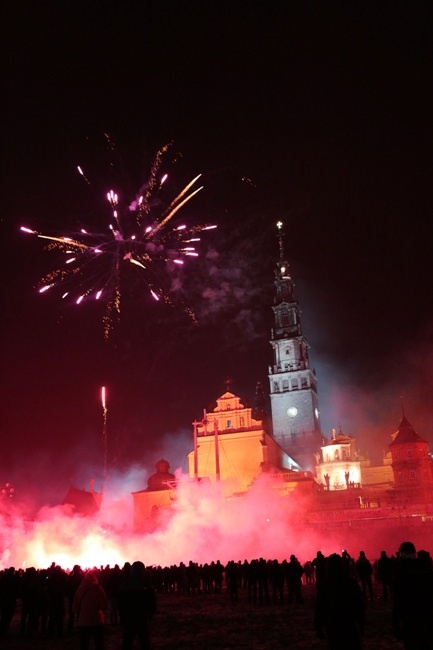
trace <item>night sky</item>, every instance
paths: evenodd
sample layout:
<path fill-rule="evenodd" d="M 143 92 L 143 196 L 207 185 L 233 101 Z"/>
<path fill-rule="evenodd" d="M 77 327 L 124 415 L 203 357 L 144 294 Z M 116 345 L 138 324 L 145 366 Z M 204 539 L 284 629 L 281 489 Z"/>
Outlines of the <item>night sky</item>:
<path fill-rule="evenodd" d="M 433 181 L 433 12 L 428 3 L 284 1 L 188 2 L 79 2 L 3 2 L 2 7 L 2 197 L 0 217 L 3 270 L 1 336 L 1 427 L 0 482 L 12 481 L 20 497 L 31 493 L 54 504 L 61 501 L 71 483 L 85 488 L 91 478 L 102 479 L 102 413 L 99 387 L 107 386 L 110 472 L 123 471 L 133 464 L 143 467 L 143 482 L 162 454 L 174 468 L 186 469 L 186 454 L 192 449 L 191 423 L 225 391 L 224 379 L 229 375 L 233 392 L 252 403 L 258 379 L 268 392 L 274 268 L 279 254 L 275 222 L 284 221 L 284 247 L 293 272 L 312 364 L 317 370 L 323 433 L 329 436 L 333 426 L 356 436 L 361 451 L 380 455 L 399 423 L 402 406 L 418 433 L 433 443 L 432 354 L 433 292 Z M 202 239 L 199 259 L 192 259 L 177 278 L 179 293 L 197 315 L 198 327 L 180 310 L 155 301 L 132 281 L 123 285 L 121 319 L 108 343 L 103 339 L 102 307 L 88 300 L 76 306 L 61 300 L 59 293 L 38 294 L 34 289 L 41 276 L 59 263 L 40 241 L 19 232 L 22 224 L 48 234 L 67 234 L 82 227 L 104 230 L 108 214 L 105 194 L 110 188 L 132 197 L 147 177 L 154 153 L 168 141 L 179 155 L 168 168 L 167 197 L 173 197 L 194 175 L 202 173 L 203 190 L 181 211 L 185 222 L 218 224 Z M 91 186 L 76 171 L 81 165 Z"/>

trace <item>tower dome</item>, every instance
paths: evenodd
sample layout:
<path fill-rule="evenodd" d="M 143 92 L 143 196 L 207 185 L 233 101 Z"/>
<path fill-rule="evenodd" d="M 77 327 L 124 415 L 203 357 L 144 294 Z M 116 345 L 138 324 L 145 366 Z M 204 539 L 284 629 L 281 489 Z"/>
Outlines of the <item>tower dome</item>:
<path fill-rule="evenodd" d="M 148 482 L 148 490 L 164 490 L 169 488 L 168 481 L 175 481 L 175 476 L 169 472 L 170 465 L 167 460 L 161 459 L 156 464 L 156 472 L 149 477 Z"/>

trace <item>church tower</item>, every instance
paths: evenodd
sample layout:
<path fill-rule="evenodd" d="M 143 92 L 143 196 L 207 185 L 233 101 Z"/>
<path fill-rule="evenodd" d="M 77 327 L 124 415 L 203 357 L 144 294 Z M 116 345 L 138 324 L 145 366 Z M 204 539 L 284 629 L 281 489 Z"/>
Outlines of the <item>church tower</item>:
<path fill-rule="evenodd" d="M 273 305 L 274 321 L 270 342 L 273 352 L 273 365 L 269 367 L 270 396 L 273 432 L 273 436 L 280 446 L 306 470 L 313 470 L 316 462 L 315 454 L 321 450 L 322 438 L 320 425 L 316 378 L 315 371 L 310 368 L 307 343 L 302 333 L 299 304 L 295 298 L 294 286 L 289 267 L 284 255 L 282 223 L 278 221 L 279 258 L 275 272 L 275 282 L 276 292 Z"/>

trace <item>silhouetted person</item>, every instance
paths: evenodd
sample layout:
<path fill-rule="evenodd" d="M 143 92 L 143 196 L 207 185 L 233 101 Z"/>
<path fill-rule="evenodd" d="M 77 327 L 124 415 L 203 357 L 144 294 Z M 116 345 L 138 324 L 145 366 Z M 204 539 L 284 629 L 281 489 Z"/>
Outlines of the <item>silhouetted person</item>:
<path fill-rule="evenodd" d="M 214 588 L 215 593 L 222 593 L 222 587 L 224 571 L 224 568 L 219 559 L 216 563 L 212 562 L 211 565 L 211 572 Z"/>
<path fill-rule="evenodd" d="M 72 608 L 74 613 L 77 617 L 77 624 L 80 641 L 80 650 L 88 650 L 91 639 L 94 639 L 95 650 L 103 650 L 104 612 L 107 605 L 107 598 L 104 590 L 99 581 L 98 572 L 95 570 L 90 570 L 85 574 L 84 578 L 75 593 Z"/>
<path fill-rule="evenodd" d="M 231 603 L 238 603 L 238 596 L 239 574 L 239 565 L 233 561 L 229 561 L 225 569 L 226 581 L 227 586 L 227 590 L 229 594 Z"/>
<path fill-rule="evenodd" d="M 84 578 L 85 574 L 79 565 L 74 565 L 73 569 L 69 574 L 67 578 L 67 589 L 68 611 L 68 629 L 71 633 L 74 627 L 75 616 L 72 607 L 74 599 L 75 594 L 77 590 Z"/>
<path fill-rule="evenodd" d="M 49 637 L 62 638 L 63 634 L 65 613 L 65 601 L 67 593 L 67 575 L 60 566 L 52 565 L 48 571 L 47 578 L 47 591 L 48 613 L 48 627 L 47 631 Z"/>
<path fill-rule="evenodd" d="M 248 602 L 249 604 L 257 602 L 258 575 L 258 560 L 256 559 L 251 560 L 246 569 L 247 588 L 248 598 Z"/>
<path fill-rule="evenodd" d="M 263 602 L 268 605 L 269 601 L 268 576 L 268 567 L 265 558 L 260 558 L 257 565 L 257 576 L 258 592 L 259 604 L 262 606 Z"/>
<path fill-rule="evenodd" d="M 198 591 L 199 584 L 198 571 L 198 565 L 191 560 L 186 568 L 187 585 L 188 593 L 191 594 L 195 594 L 196 591 Z"/>
<path fill-rule="evenodd" d="M 43 602 L 44 588 L 42 580 L 45 580 L 45 575 L 38 573 L 34 567 L 29 567 L 22 576 L 20 588 L 21 608 L 21 634 L 29 638 L 33 638 L 37 635 L 39 620 L 41 612 L 41 603 Z"/>
<path fill-rule="evenodd" d="M 314 570 L 316 587 L 320 582 L 323 578 L 325 574 L 325 566 L 326 562 L 325 557 L 321 551 L 318 551 L 315 558 L 312 560 L 311 564 Z"/>
<path fill-rule="evenodd" d="M 394 563 L 393 559 L 387 555 L 386 551 L 382 551 L 380 557 L 377 562 L 377 576 L 378 580 L 382 585 L 382 591 L 384 601 L 388 600 L 389 592 L 393 573 Z"/>
<path fill-rule="evenodd" d="M 15 612 L 18 592 L 18 583 L 17 574 L 14 567 L 5 570 L 0 576 L 0 637 L 6 636 L 10 626 L 13 616 Z"/>
<path fill-rule="evenodd" d="M 302 577 L 304 570 L 302 566 L 295 556 L 291 554 L 290 561 L 286 567 L 287 573 L 288 595 L 288 601 L 290 605 L 294 599 L 297 604 L 303 604 L 302 587 Z"/>
<path fill-rule="evenodd" d="M 285 577 L 284 570 L 284 566 L 275 559 L 269 566 L 269 579 L 271 584 L 273 604 L 277 604 L 278 602 L 283 605 L 284 599 L 284 583 Z"/>
<path fill-rule="evenodd" d="M 203 593 L 210 593 L 212 590 L 212 573 L 210 565 L 208 563 L 204 563 L 201 569 L 201 575 L 202 587 Z"/>
<path fill-rule="evenodd" d="M 395 573 L 392 583 L 392 596 L 393 600 L 392 613 L 393 630 L 396 637 L 403 641 L 405 650 L 431 650 L 433 646 L 433 570 L 430 562 L 424 558 L 417 557 L 415 547 L 412 542 L 403 542 L 400 546 L 398 559 Z"/>
<path fill-rule="evenodd" d="M 110 625 L 118 625 L 118 595 L 122 574 L 121 570 L 118 564 L 116 564 L 113 569 L 109 571 L 106 582 L 105 589 L 109 601 L 110 619 Z"/>
<path fill-rule="evenodd" d="M 373 568 L 371 563 L 366 556 L 364 551 L 360 551 L 359 557 L 356 561 L 356 571 L 361 583 L 362 592 L 365 599 L 367 598 L 367 591 L 369 596 L 370 600 L 374 600 L 372 580 Z"/>
<path fill-rule="evenodd" d="M 314 569 L 312 565 L 311 561 L 306 561 L 304 564 L 303 568 L 304 568 L 305 581 L 306 585 L 313 584 L 314 580 Z"/>
<path fill-rule="evenodd" d="M 360 587 L 356 580 L 349 576 L 345 565 L 341 557 L 336 553 L 327 558 L 324 578 L 318 583 L 315 613 L 315 628 L 319 638 L 327 639 L 329 650 L 360 650 L 365 618 L 364 611 L 364 601 Z"/>
<path fill-rule="evenodd" d="M 132 564 L 129 577 L 120 585 L 118 597 L 118 601 L 120 616 L 120 620 L 123 631 L 123 639 L 122 650 L 132 650 L 134 639 L 138 638 L 142 650 L 149 650 L 150 643 L 148 623 L 154 614 L 156 609 L 157 602 L 155 593 L 148 574 L 143 563 L 138 560 Z"/>
<path fill-rule="evenodd" d="M 341 555 L 343 563 L 344 571 L 353 578 L 357 580 L 358 576 L 356 569 L 356 565 L 354 559 L 350 555 L 347 550 L 343 549 Z"/>

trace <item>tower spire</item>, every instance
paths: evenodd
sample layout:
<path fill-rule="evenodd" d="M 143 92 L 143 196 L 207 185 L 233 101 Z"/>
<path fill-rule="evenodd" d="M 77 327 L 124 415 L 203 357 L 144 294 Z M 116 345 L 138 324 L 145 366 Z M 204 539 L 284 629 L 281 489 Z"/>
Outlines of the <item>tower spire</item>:
<path fill-rule="evenodd" d="M 274 324 L 270 341 L 273 351 L 273 364 L 269 369 L 270 393 L 273 434 L 280 446 L 305 469 L 311 469 L 315 462 L 314 454 L 320 447 L 322 440 L 320 426 L 317 391 L 315 371 L 310 368 L 308 345 L 302 331 L 300 307 L 295 295 L 293 282 L 283 243 L 284 234 L 282 221 L 278 221 L 277 226 L 279 255 L 274 274 L 276 291 L 272 308 L 274 315 Z"/>
<path fill-rule="evenodd" d="M 285 257 L 283 241 L 284 236 L 283 223 L 280 221 L 277 222 L 279 253 L 279 258 L 276 266 L 275 275 L 276 296 L 274 302 L 276 304 L 283 302 L 295 302 L 294 291 L 294 284 L 292 279 L 288 262 Z"/>

